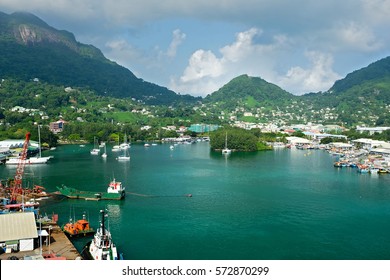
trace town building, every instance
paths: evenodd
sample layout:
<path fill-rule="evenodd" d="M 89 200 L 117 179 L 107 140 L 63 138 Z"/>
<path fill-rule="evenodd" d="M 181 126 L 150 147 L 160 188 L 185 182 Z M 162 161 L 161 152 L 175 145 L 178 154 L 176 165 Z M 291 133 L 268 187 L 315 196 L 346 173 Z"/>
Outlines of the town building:
<path fill-rule="evenodd" d="M 357 126 L 356 131 L 360 132 L 361 133 L 367 132 L 370 134 L 368 135 L 373 135 L 375 133 L 382 133 L 382 132 L 390 129 L 390 127 L 363 127 Z"/>
<path fill-rule="evenodd" d="M 59 133 L 63 131 L 64 127 L 67 122 L 61 119 L 61 120 L 55 122 L 51 122 L 50 124 L 50 128 L 49 128 L 54 134 Z"/>
<path fill-rule="evenodd" d="M 3 248 L 4 252 L 9 253 L 13 251 L 30 251 L 34 250 L 34 239 L 38 237 L 38 232 L 35 220 L 35 216 L 33 212 L 17 212 L 13 213 L 0 215 L 0 247 Z"/>

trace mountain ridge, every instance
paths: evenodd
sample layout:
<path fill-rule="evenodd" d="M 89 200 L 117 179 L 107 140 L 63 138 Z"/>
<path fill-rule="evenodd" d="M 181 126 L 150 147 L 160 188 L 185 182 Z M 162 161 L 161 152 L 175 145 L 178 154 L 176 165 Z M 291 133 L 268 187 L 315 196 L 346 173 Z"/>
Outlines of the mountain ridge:
<path fill-rule="evenodd" d="M 95 91 L 98 95 L 122 98 L 133 98 L 151 105 L 170 104 L 177 102 L 194 102 L 197 98 L 184 95 L 179 95 L 165 87 L 154 84 L 137 77 L 128 69 L 104 57 L 103 53 L 96 47 L 77 42 L 74 35 L 70 32 L 57 30 L 36 16 L 29 13 L 19 12 L 8 15 L 0 12 L 0 65 L 7 66 L 0 69 L 0 74 L 3 78 L 7 77 L 16 78 L 20 77 L 26 80 L 37 78 L 53 84 L 89 88 Z"/>

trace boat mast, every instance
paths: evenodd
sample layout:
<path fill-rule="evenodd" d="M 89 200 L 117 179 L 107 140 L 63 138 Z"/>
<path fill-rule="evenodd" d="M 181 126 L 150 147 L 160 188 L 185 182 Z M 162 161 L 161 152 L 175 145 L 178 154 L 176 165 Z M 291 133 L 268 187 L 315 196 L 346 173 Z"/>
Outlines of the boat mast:
<path fill-rule="evenodd" d="M 101 216 L 102 214 L 101 221 L 101 227 L 103 238 L 104 241 L 105 239 L 105 222 L 104 220 L 105 214 L 104 210 L 100 210 Z"/>
<path fill-rule="evenodd" d="M 40 126 L 38 123 L 38 136 L 39 144 L 38 142 L 39 154 L 40 159 L 41 157 L 41 141 L 40 130 Z"/>

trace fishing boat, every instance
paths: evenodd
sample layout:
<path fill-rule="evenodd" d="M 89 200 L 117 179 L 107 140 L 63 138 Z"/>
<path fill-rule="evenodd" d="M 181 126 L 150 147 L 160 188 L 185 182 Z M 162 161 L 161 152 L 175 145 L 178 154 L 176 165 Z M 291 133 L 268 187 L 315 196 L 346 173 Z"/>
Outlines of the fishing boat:
<path fill-rule="evenodd" d="M 83 249 L 81 254 L 84 259 L 95 260 L 118 260 L 119 258 L 117 248 L 113 242 L 111 234 L 109 230 L 105 225 L 105 219 L 106 215 L 104 210 L 100 210 L 101 217 L 100 226 L 97 230 L 95 234 L 93 239 L 85 245 Z"/>
<path fill-rule="evenodd" d="M 72 218 L 70 218 L 68 223 L 63 226 L 62 229 L 65 234 L 70 237 L 85 236 L 95 233 L 95 229 L 91 228 L 84 212 L 82 219 L 78 220 L 75 222 L 73 222 Z"/>
<path fill-rule="evenodd" d="M 232 150 L 228 149 L 227 144 L 227 133 L 226 131 L 225 140 L 225 147 L 226 148 L 222 149 L 222 154 L 229 154 L 232 152 L 230 151 Z"/>
<path fill-rule="evenodd" d="M 117 182 L 115 180 L 111 181 L 107 189 L 107 192 L 85 191 L 80 190 L 73 188 L 68 187 L 64 185 L 60 186 L 56 186 L 60 194 L 72 199 L 98 200 L 119 200 L 125 198 L 125 187 L 123 187 L 121 182 Z"/>

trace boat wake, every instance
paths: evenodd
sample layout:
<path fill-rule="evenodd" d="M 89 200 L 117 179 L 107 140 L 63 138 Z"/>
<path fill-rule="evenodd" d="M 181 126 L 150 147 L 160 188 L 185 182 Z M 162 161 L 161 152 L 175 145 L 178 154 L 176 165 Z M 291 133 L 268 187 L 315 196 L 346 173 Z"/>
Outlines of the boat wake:
<path fill-rule="evenodd" d="M 126 194 L 137 196 L 144 197 L 156 198 L 159 197 L 192 197 L 192 194 L 176 195 L 152 195 L 136 193 L 130 192 L 126 192 Z"/>

